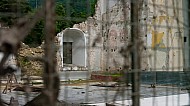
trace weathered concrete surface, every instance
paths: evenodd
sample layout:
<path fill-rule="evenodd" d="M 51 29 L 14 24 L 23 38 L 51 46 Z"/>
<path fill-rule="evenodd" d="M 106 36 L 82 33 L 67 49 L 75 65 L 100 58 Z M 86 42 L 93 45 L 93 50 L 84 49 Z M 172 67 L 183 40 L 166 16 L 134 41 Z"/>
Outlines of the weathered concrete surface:
<path fill-rule="evenodd" d="M 70 104 L 77 104 L 79 105 L 81 103 L 94 103 L 92 104 L 99 103 L 112 103 L 115 96 L 115 101 L 117 101 L 130 100 L 131 96 L 131 87 L 126 88 L 125 86 L 124 91 L 126 92 L 122 92 L 121 88 L 119 91 L 117 87 L 106 87 L 90 86 L 98 83 L 89 83 L 89 86 L 85 85 L 71 86 L 62 86 L 60 87 L 60 91 L 59 100 L 61 101 L 65 101 Z M 155 88 L 150 88 L 149 84 L 148 86 L 141 86 L 141 98 L 144 99 L 152 97 L 158 97 L 172 95 L 178 95 L 183 94 L 188 92 L 184 90 L 180 90 L 179 88 L 174 87 L 158 86 Z M 31 100 L 40 93 L 30 92 L 29 95 L 30 95 L 29 98 L 25 98 L 27 97 L 26 93 L 18 91 L 18 92 L 13 91 L 13 92 L 5 94 L 2 94 L 2 99 L 3 99 L 9 103 L 11 95 L 14 98 L 19 101 L 19 105 L 23 105 L 28 101 L 26 100 Z M 183 101 L 181 98 L 176 99 L 179 100 L 176 102 L 180 102 Z M 185 101 L 183 102 L 187 103 L 189 101 Z M 172 101 L 171 103 L 175 102 L 176 101 Z M 165 97 L 164 100 L 167 100 Z M 165 92 L 166 90 L 167 88 L 167 92 Z"/>

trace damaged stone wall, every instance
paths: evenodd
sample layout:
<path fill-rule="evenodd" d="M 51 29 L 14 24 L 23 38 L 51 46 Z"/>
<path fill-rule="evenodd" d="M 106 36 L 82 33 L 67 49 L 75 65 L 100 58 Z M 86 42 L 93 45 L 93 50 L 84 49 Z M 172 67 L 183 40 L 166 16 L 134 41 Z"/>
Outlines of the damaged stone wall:
<path fill-rule="evenodd" d="M 144 48 L 142 52 L 141 70 L 153 70 L 153 71 L 157 70 L 162 71 L 167 70 L 176 71 L 183 70 L 183 44 L 184 46 L 183 38 L 184 34 L 183 23 L 183 15 L 184 17 L 183 11 L 179 9 L 184 7 L 182 1 L 174 0 L 157 0 L 145 0 L 141 8 L 141 17 L 139 21 L 140 27 L 140 36 L 144 43 Z M 100 70 L 122 70 L 124 63 L 124 59 L 120 52 L 121 48 L 125 46 L 130 44 L 130 2 L 126 0 L 125 4 L 126 8 L 123 8 L 123 4 L 119 0 L 114 2 L 115 1 L 109 0 L 112 2 L 107 2 L 104 0 L 98 0 L 96 7 L 96 11 L 94 17 L 89 17 L 85 22 L 77 24 L 72 27 L 78 28 L 89 34 L 89 46 L 88 50 L 89 66 L 89 70 L 95 71 Z M 128 65 L 130 65 L 130 61 L 128 61 Z M 126 15 L 124 18 L 124 11 Z M 178 19 L 179 21 L 175 20 Z"/>
<path fill-rule="evenodd" d="M 120 70 L 123 68 L 124 64 L 124 59 L 120 52 L 122 47 L 126 46 L 129 44 L 130 40 L 130 23 L 129 25 L 130 17 L 130 5 L 128 2 L 125 4 L 127 8 L 123 9 L 123 4 L 120 2 L 118 2 L 110 9 L 105 13 L 104 13 L 102 18 L 103 22 L 103 26 L 102 24 L 103 30 L 102 36 L 103 38 L 103 58 L 107 58 L 102 60 L 103 62 L 102 61 L 104 69 L 105 70 Z M 127 65 L 130 66 L 130 62 L 129 60 Z M 126 12 L 126 16 L 124 18 L 124 12 Z M 126 22 L 127 24 L 125 25 L 124 23 Z"/>
<path fill-rule="evenodd" d="M 148 0 L 148 1 L 144 7 L 143 6 L 144 13 L 144 14 L 141 21 L 139 22 L 147 24 L 147 25 L 141 29 L 145 31 L 145 38 L 146 46 L 149 48 L 146 50 L 149 57 L 147 61 L 148 61 L 148 68 L 154 70 L 159 70 L 163 71 L 167 70 L 172 71 L 178 71 L 183 70 L 183 63 L 184 65 L 183 56 L 183 52 L 184 38 L 183 40 L 184 34 L 184 14 L 182 8 L 183 10 L 183 1 L 173 0 L 156 0 L 155 3 L 155 8 L 153 5 L 154 2 L 152 0 Z"/>
<path fill-rule="evenodd" d="M 92 17 L 90 17 L 84 22 L 77 24 L 74 25 L 73 28 L 78 28 L 80 29 L 84 32 L 88 34 L 88 46 L 87 44 L 88 48 L 88 69 L 93 71 L 102 70 L 103 66 L 102 68 L 102 61 L 100 60 L 103 60 L 102 53 L 102 39 L 101 35 L 102 31 L 101 26 L 102 25 L 101 20 L 102 17 L 100 12 L 101 10 L 100 4 L 101 0 L 98 0 L 96 7 L 95 15 Z"/>

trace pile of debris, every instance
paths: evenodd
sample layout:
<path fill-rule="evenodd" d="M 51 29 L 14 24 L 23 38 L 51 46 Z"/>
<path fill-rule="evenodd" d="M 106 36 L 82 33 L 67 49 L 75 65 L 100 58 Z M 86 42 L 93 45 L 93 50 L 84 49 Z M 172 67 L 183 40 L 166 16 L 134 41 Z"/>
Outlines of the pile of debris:
<path fill-rule="evenodd" d="M 37 48 L 31 47 L 30 47 L 27 45 L 23 43 L 22 42 L 21 47 L 18 52 L 18 64 L 21 68 L 23 76 L 24 75 L 30 76 L 33 75 L 38 75 L 36 76 L 42 75 L 43 71 L 43 63 L 41 61 L 36 61 L 39 57 L 39 59 L 40 60 L 40 58 L 42 58 L 44 54 L 44 51 L 42 47 L 41 46 L 35 47 Z M 34 59 L 36 58 L 36 60 L 32 60 Z"/>
<path fill-rule="evenodd" d="M 42 61 L 44 58 L 44 42 L 42 42 L 42 44 L 40 46 L 36 47 L 30 47 L 27 45 L 23 43 L 22 42 L 21 47 L 18 52 L 18 65 L 20 66 L 22 71 L 22 75 L 33 76 L 41 76 L 43 73 L 43 61 Z M 56 67 L 58 71 L 60 69 L 59 64 L 61 63 L 59 52 L 55 51 L 57 52 L 56 54 L 56 58 L 58 66 Z M 56 44 L 57 49 L 56 47 L 56 51 L 59 47 L 57 39 L 55 42 Z"/>

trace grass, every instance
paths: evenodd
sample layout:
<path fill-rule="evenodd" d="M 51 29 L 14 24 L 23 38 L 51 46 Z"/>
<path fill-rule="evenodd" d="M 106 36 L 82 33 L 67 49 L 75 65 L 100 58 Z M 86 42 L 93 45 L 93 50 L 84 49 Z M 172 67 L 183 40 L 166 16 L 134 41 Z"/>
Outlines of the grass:
<path fill-rule="evenodd" d="M 103 75 L 115 77 L 121 77 L 122 75 L 122 74 L 118 72 L 119 73 L 114 72 L 116 73 L 110 72 L 105 72 L 101 74 Z"/>

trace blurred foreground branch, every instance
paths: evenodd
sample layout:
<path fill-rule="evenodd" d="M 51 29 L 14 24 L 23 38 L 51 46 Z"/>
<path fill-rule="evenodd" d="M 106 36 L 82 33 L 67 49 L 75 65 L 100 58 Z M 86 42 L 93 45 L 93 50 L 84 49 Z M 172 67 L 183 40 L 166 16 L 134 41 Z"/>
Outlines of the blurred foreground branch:
<path fill-rule="evenodd" d="M 44 73 L 44 78 L 45 88 L 40 95 L 35 98 L 31 101 L 26 104 L 28 106 L 49 106 L 55 106 L 55 104 L 57 100 L 59 88 L 59 79 L 58 75 L 54 75 L 56 74 L 55 66 L 56 67 L 55 55 L 55 51 L 53 47 L 55 31 L 55 21 L 54 17 L 55 15 L 54 8 L 54 4 L 53 0 L 48 0 L 46 3 L 46 9 L 45 13 L 43 8 L 36 12 L 36 14 L 31 18 L 28 16 L 18 19 L 17 23 L 10 28 L 1 28 L 0 31 L 0 51 L 4 53 L 4 55 L 0 63 L 0 73 L 6 73 L 4 69 L 4 65 L 6 62 L 10 54 L 14 54 L 16 55 L 18 50 L 20 47 L 20 42 L 24 40 L 24 39 L 39 20 L 44 17 L 44 12 L 46 15 L 46 24 L 45 28 L 46 32 L 46 38 L 45 55 L 48 59 L 48 61 L 44 63 L 46 65 Z M 0 104 L 4 104 L 1 101 L 0 102 Z M 52 76 L 50 75 L 55 74 Z"/>

